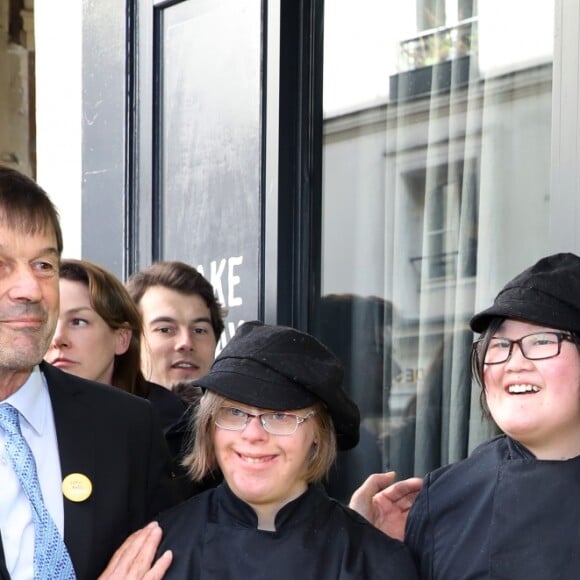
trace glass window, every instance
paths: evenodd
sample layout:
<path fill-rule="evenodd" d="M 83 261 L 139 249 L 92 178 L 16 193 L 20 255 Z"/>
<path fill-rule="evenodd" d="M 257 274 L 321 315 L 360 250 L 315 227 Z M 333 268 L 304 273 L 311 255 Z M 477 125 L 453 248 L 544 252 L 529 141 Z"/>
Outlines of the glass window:
<path fill-rule="evenodd" d="M 219 301 L 229 311 L 226 329 L 220 340 L 220 350 L 234 334 L 240 323 L 258 318 L 259 270 L 261 203 L 260 193 L 261 155 L 261 2 L 257 0 L 187 0 L 164 5 L 159 18 L 159 102 L 160 156 L 159 235 L 152 233 L 160 248 L 160 258 L 185 261 L 198 268 L 212 283 Z"/>
<path fill-rule="evenodd" d="M 489 304 L 500 287 L 515 274 L 549 251 L 551 110 L 554 4 L 548 1 L 522 15 L 521 3 L 430 0 L 396 3 L 385 0 L 363 0 L 357 4 L 336 0 L 325 4 L 323 213 L 320 300 L 316 309 L 315 332 L 342 358 L 346 369 L 346 388 L 361 407 L 363 422 L 361 443 L 356 450 L 341 455 L 329 486 L 335 496 L 345 500 L 370 471 L 395 469 L 400 477 L 421 476 L 438 466 L 464 458 L 471 449 L 495 432 L 481 417 L 478 391 L 470 378 L 469 357 L 473 336 L 467 323 L 474 312 Z"/>

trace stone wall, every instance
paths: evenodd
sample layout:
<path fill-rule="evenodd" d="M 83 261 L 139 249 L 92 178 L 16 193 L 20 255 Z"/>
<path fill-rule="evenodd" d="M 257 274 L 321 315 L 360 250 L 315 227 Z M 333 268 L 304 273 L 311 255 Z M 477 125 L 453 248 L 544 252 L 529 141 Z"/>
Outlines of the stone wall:
<path fill-rule="evenodd" d="M 18 2 L 7 0 L 0 0 L 0 163 L 12 166 L 32 176 L 35 176 L 35 95 L 33 1 Z"/>

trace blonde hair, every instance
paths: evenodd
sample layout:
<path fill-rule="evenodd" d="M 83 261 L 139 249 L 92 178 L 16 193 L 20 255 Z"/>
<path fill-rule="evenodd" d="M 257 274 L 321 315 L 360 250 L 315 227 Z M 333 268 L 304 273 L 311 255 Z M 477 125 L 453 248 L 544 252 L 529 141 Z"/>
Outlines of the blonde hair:
<path fill-rule="evenodd" d="M 193 423 L 194 442 L 190 447 L 191 451 L 184 457 L 183 464 L 194 481 L 200 481 L 205 477 L 219 468 L 216 457 L 213 439 L 215 428 L 215 417 L 219 409 L 228 399 L 211 391 L 207 391 L 201 399 L 194 416 Z M 305 475 L 306 482 L 311 483 L 320 481 L 326 476 L 336 457 L 336 436 L 331 417 L 323 403 L 319 402 L 312 407 L 317 412 L 310 420 L 314 423 L 315 442 L 312 446 Z"/>

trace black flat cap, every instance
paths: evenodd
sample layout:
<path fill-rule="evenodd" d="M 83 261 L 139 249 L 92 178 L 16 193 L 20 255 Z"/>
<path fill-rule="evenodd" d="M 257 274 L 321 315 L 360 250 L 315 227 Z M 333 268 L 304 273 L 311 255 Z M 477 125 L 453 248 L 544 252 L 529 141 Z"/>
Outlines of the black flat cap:
<path fill-rule="evenodd" d="M 571 253 L 559 253 L 541 259 L 505 285 L 496 297 L 492 306 L 475 315 L 470 322 L 471 329 L 479 333 L 484 332 L 494 317 L 514 318 L 557 329 L 580 333 L 580 257 Z"/>
<path fill-rule="evenodd" d="M 343 368 L 338 358 L 312 336 L 289 327 L 268 325 L 258 321 L 243 323 L 216 359 L 207 375 L 198 380 L 193 384 L 217 393 L 232 400 L 261 408 L 281 411 L 306 408 L 321 400 L 332 418 L 337 437 L 338 448 L 344 450 L 352 448 L 358 443 L 360 416 L 358 408 L 342 388 Z"/>

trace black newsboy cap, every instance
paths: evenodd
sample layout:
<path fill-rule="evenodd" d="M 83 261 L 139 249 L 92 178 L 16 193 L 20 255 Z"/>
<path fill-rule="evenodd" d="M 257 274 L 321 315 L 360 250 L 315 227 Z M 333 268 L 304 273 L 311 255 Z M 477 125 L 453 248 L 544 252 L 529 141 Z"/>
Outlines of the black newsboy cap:
<path fill-rule="evenodd" d="M 494 317 L 502 317 L 520 319 L 548 327 L 580 333 L 580 257 L 571 253 L 559 253 L 541 259 L 535 264 L 521 273 L 505 285 L 496 297 L 492 306 L 475 315 L 470 322 L 471 329 L 479 333 L 484 332 Z"/>
<path fill-rule="evenodd" d="M 358 408 L 342 388 L 343 368 L 337 357 L 311 335 L 289 327 L 268 325 L 258 321 L 243 323 L 214 362 L 208 374 L 194 382 L 197 386 L 210 390 L 235 401 L 262 408 L 282 411 L 308 407 L 319 401 L 323 402 L 332 418 L 337 437 L 338 448 L 344 450 L 352 448 L 358 443 L 360 416 Z"/>

